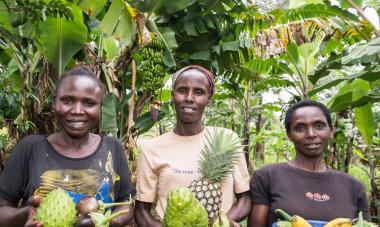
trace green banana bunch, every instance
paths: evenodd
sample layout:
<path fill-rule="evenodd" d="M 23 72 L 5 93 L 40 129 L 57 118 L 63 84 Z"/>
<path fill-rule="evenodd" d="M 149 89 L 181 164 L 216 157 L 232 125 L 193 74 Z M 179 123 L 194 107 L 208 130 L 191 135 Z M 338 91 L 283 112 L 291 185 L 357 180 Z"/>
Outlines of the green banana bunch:
<path fill-rule="evenodd" d="M 163 41 L 159 35 L 154 35 L 154 36 L 150 43 L 140 51 L 141 57 L 142 57 L 142 61 L 139 68 L 139 75 L 141 75 L 143 88 L 153 93 L 154 94 L 157 90 L 161 88 L 163 84 L 163 80 L 165 76 L 165 65 L 162 58 L 164 49 L 165 49 L 165 45 Z"/>

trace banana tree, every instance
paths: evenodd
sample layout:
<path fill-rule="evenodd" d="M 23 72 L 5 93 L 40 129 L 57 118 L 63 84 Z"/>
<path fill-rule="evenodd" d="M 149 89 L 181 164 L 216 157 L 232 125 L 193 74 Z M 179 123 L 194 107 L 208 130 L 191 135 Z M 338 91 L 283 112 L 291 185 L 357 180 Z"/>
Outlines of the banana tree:
<path fill-rule="evenodd" d="M 335 86 L 339 87 L 339 91 L 331 100 L 329 105 L 330 111 L 343 111 L 349 109 L 353 109 L 355 124 L 359 131 L 366 145 L 363 151 L 363 157 L 368 161 L 370 169 L 369 170 L 371 180 L 372 210 L 376 214 L 377 210 L 375 205 L 378 194 L 375 182 L 376 170 L 376 166 L 379 163 L 372 145 L 377 127 L 374 116 L 373 105 L 380 101 L 379 86 L 379 80 L 378 76 L 380 69 L 377 64 L 371 64 L 377 59 L 379 52 L 379 37 L 367 43 L 350 48 L 333 61 L 331 65 L 340 65 L 341 68 L 348 67 L 359 67 L 360 72 L 356 72 L 351 69 L 344 77 L 326 82 L 315 89 L 312 94 Z M 332 74 L 336 70 L 331 70 Z"/>
<path fill-rule="evenodd" d="M 254 35 L 254 50 L 257 55 L 263 58 L 273 58 L 285 62 L 291 66 L 288 75 L 296 85 L 294 89 L 299 99 L 310 99 L 309 92 L 314 88 L 316 81 L 311 78 L 316 67 L 321 61 L 321 56 L 328 56 L 332 51 L 339 50 L 344 44 L 346 37 L 352 34 L 352 28 L 363 29 L 363 27 L 356 16 L 335 6 L 320 1 L 316 1 L 312 4 L 301 4 L 290 1 L 292 8 L 287 10 L 277 10 L 271 13 L 276 15 L 277 20 L 268 28 L 260 30 Z"/>
<path fill-rule="evenodd" d="M 366 145 L 364 148 L 357 150 L 356 154 L 369 164 L 369 174 L 371 182 L 371 206 L 372 214 L 377 215 L 379 211 L 378 203 L 379 191 L 376 185 L 376 170 L 379 167 L 378 150 L 374 148 L 375 135 L 378 122 L 373 108 L 380 101 L 379 97 L 379 81 L 378 76 L 380 69 L 377 64 L 372 64 L 379 61 L 380 48 L 379 31 L 370 22 L 366 33 L 359 33 L 367 43 L 349 46 L 341 53 L 330 57 L 326 64 L 319 68 L 315 74 L 315 78 L 320 78 L 338 72 L 344 76 L 325 82 L 310 93 L 316 93 L 334 87 L 339 87 L 338 93 L 331 99 L 329 107 L 333 111 L 349 111 L 353 109 L 355 124 Z M 362 8 L 364 4 L 362 1 L 350 1 L 340 1 L 342 7 L 350 8 L 354 8 L 365 22 L 369 20 L 364 13 Z M 377 4 L 371 4 L 371 2 L 366 2 L 367 6 L 372 7 L 378 11 L 380 6 Z M 376 38 L 371 40 L 371 32 Z M 337 70 L 340 68 L 348 70 Z"/>
<path fill-rule="evenodd" d="M 285 78 L 280 76 L 290 70 L 285 64 L 279 63 L 272 59 L 263 60 L 259 58 L 255 58 L 251 53 L 251 58 L 246 59 L 243 53 L 240 51 L 240 66 L 233 66 L 224 72 L 224 76 L 229 84 L 230 89 L 234 92 L 234 96 L 241 98 L 242 122 L 243 127 L 241 131 L 241 135 L 243 139 L 244 148 L 247 164 L 249 164 L 250 148 L 251 121 L 254 112 L 258 112 L 256 123 L 261 125 L 260 120 L 261 117 L 260 112 L 262 111 L 260 103 L 261 98 L 261 94 L 271 88 L 282 88 L 291 86 L 295 86 L 292 82 Z M 262 128 L 258 125 L 256 133 Z M 253 107 L 255 106 L 259 107 L 256 109 Z M 260 146 L 260 144 L 256 144 L 256 146 Z"/>
<path fill-rule="evenodd" d="M 376 37 L 380 37 L 380 33 L 379 28 L 378 28 L 373 24 L 364 11 L 364 7 L 370 7 L 378 11 L 380 7 L 378 1 L 376 4 L 376 1 L 371 1 L 353 0 L 339 0 L 340 6 L 341 8 L 346 9 L 351 8 L 356 10 L 357 14 L 361 16 L 364 19 L 362 20 L 368 21 L 373 30 L 373 32 Z"/>
<path fill-rule="evenodd" d="M 105 0 L 92 1 L 88 0 L 80 1 L 53 0 L 49 1 L 30 1 L 19 0 L 11 2 L 0 1 L 0 35 L 1 73 L 0 77 L 1 85 L 7 88 L 14 80 L 21 81 L 21 86 L 14 85 L 13 90 L 20 90 L 22 95 L 17 95 L 10 89 L 4 89 L 1 93 L 8 97 L 17 98 L 17 115 L 8 115 L 14 123 L 30 131 L 20 131 L 24 134 L 31 132 L 29 125 L 35 126 L 35 133 L 46 133 L 51 132 L 55 125 L 47 125 L 41 122 L 53 122 L 42 119 L 53 117 L 50 108 L 51 95 L 54 87 L 53 83 L 64 70 L 79 62 L 84 62 L 92 67 L 95 72 L 106 84 L 109 93 L 104 102 L 102 121 L 99 127 L 100 131 L 118 136 L 127 146 L 131 140 L 130 137 L 135 137 L 150 128 L 154 122 L 150 117 L 149 111 L 139 117 L 140 113 L 130 115 L 129 112 L 135 112 L 134 101 L 144 89 L 139 83 L 132 89 L 130 62 L 135 58 L 141 58 L 138 51 L 149 42 L 152 38 L 144 23 L 144 15 L 129 5 L 127 1 L 117 0 L 112 2 Z M 162 112 L 158 112 L 157 120 L 162 118 Z M 12 103 L 10 98 L 7 99 L 8 108 Z M 144 107 L 144 103 L 137 103 Z M 38 90 L 33 89 L 38 85 Z M 6 123 L 1 122 L 1 127 Z M 170 57 L 171 52 L 167 49 Z"/>
<path fill-rule="evenodd" d="M 45 92 L 50 84 L 47 80 L 46 74 L 47 70 L 45 62 L 42 61 L 46 48 L 44 48 L 44 42 L 49 40 L 44 39 L 49 31 L 53 33 L 57 38 L 61 36 L 63 32 L 59 33 L 56 27 L 63 26 L 70 28 L 76 32 L 82 32 L 78 27 L 79 23 L 73 23 L 76 19 L 80 22 L 81 15 L 77 13 L 75 6 L 71 9 L 69 5 L 61 1 L 52 1 L 48 2 L 36 1 L 31 2 L 30 1 L 0 1 L 0 40 L 1 45 L 0 47 L 2 56 L 9 54 L 10 59 L 2 58 L 0 64 L 7 67 L 0 75 L 6 79 L 9 75 L 22 81 L 22 86 L 14 86 L 20 88 L 21 95 L 15 100 L 18 104 L 19 112 L 18 116 L 13 118 L 15 124 L 21 133 L 30 133 L 31 131 L 41 119 L 48 116 L 43 116 L 44 104 L 44 100 L 50 95 Z M 78 42 L 83 42 L 83 35 L 79 34 L 77 38 Z M 49 25 L 49 23 L 55 25 L 48 31 L 44 27 Z M 61 44 L 66 44 L 65 39 L 61 39 Z M 39 85 L 39 90 L 35 90 L 35 85 Z M 70 51 L 72 49 L 69 45 L 66 50 Z M 46 128 L 40 131 L 41 133 L 46 132 Z M 6 93 L 9 98 L 11 93 Z M 11 67 L 16 65 L 17 68 Z M 47 122 L 42 120 L 41 122 Z"/>
<path fill-rule="evenodd" d="M 243 119 L 245 119 L 245 127 L 242 132 L 242 136 L 245 140 L 245 144 L 249 144 L 249 125 L 251 115 L 249 109 L 251 103 L 247 101 L 251 94 L 251 86 L 257 83 L 257 79 L 263 74 L 275 75 L 278 74 L 287 74 L 292 81 L 281 79 L 287 82 L 289 86 L 293 86 L 299 94 L 297 95 L 304 99 L 309 98 L 308 93 L 315 86 L 308 80 L 318 62 L 318 54 L 323 50 L 324 40 L 329 38 L 336 34 L 341 34 L 348 31 L 351 24 L 356 23 L 358 20 L 356 16 L 348 12 L 327 4 L 321 2 L 318 4 L 311 4 L 300 6 L 290 10 L 278 9 L 272 12 L 263 13 L 259 14 L 256 12 L 249 17 L 243 13 L 236 14 L 236 18 L 238 18 L 245 23 L 239 29 L 244 35 L 240 41 L 245 44 L 242 51 L 216 52 L 218 53 L 216 65 L 218 70 L 227 78 L 232 77 L 239 78 L 237 83 L 241 84 L 244 91 L 242 95 L 246 109 Z M 253 44 L 246 45 L 245 38 L 253 38 Z M 259 58 L 252 58 L 252 48 L 255 55 L 265 59 L 271 57 L 264 61 Z M 261 68 L 261 70 L 251 70 L 256 67 Z M 250 62 L 250 66 L 246 65 L 246 62 Z M 247 150 L 247 162 L 249 156 Z M 239 80 L 245 77 L 245 80 Z M 277 57 L 279 55 L 283 57 Z"/>

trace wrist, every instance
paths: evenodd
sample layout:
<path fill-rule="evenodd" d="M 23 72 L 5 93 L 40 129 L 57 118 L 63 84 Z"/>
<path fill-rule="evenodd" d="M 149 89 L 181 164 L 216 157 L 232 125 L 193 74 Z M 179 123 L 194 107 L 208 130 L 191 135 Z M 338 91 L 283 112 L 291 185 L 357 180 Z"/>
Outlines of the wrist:
<path fill-rule="evenodd" d="M 17 219 L 23 220 L 27 221 L 29 215 L 30 209 L 34 209 L 36 208 L 30 205 L 20 208 L 16 211 L 16 215 Z"/>

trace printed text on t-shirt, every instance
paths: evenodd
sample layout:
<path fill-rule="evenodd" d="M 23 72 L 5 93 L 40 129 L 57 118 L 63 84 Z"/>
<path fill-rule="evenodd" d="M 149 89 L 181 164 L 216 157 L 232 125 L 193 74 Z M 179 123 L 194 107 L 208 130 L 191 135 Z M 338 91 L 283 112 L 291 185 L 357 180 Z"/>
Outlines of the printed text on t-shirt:
<path fill-rule="evenodd" d="M 195 174 L 195 171 L 187 169 L 183 169 L 173 168 L 172 169 L 175 174 Z"/>

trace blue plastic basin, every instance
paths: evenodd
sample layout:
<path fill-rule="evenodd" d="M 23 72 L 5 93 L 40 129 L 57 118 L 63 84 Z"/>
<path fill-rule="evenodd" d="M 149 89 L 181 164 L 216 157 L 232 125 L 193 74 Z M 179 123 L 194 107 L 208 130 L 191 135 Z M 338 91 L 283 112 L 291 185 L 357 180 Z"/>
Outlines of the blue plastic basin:
<path fill-rule="evenodd" d="M 322 227 L 326 224 L 328 223 L 324 221 L 322 221 L 308 220 L 308 224 L 309 222 L 312 226 L 313 227 Z M 276 222 L 274 223 L 273 223 L 272 227 L 277 227 L 277 222 Z"/>

